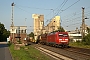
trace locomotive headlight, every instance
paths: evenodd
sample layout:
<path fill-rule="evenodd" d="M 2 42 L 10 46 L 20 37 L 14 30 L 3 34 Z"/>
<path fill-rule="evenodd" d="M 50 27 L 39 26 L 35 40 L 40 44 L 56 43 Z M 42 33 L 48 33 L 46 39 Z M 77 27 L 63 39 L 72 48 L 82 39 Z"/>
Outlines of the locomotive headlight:
<path fill-rule="evenodd" d="M 67 40 L 69 39 L 64 39 Z"/>
<path fill-rule="evenodd" d="M 61 40 L 63 39 L 58 39 Z"/>

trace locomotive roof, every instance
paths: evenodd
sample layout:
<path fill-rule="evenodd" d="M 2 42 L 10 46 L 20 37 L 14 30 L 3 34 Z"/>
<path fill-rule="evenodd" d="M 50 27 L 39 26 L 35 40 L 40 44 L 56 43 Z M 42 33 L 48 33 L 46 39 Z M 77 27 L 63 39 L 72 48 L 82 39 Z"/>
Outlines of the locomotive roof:
<path fill-rule="evenodd" d="M 47 35 L 50 35 L 59 33 L 60 35 L 60 33 L 63 34 L 68 34 L 68 32 L 52 32 Z"/>

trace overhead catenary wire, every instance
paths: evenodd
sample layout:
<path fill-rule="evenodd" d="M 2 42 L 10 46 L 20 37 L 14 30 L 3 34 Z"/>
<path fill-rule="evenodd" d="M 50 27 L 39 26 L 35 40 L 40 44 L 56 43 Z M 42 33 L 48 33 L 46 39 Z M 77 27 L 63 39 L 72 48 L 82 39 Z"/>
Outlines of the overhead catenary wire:
<path fill-rule="evenodd" d="M 34 9 L 41 10 L 51 10 L 53 8 L 45 8 L 33 7 L 26 6 L 16 5 L 24 8 Z"/>
<path fill-rule="evenodd" d="M 66 17 L 64 17 L 65 19 L 64 19 L 64 22 L 72 22 L 74 19 L 76 21 L 75 19 L 81 19 L 82 16 L 79 13 L 75 15 L 80 15 L 80 17 L 75 17 L 75 16 L 73 16 L 72 17 L 70 16 L 70 18 L 66 18 Z M 85 12 L 85 17 L 87 17 L 90 14 L 89 12 L 90 12 L 89 10 L 88 12 Z M 74 18 L 73 18 L 74 17 Z M 62 22 L 63 22 L 63 21 Z"/>
<path fill-rule="evenodd" d="M 71 7 L 80 1 L 81 0 L 79 0 L 77 1 L 71 5 L 69 6 L 61 12 L 56 15 L 60 14 Z"/>
<path fill-rule="evenodd" d="M 56 11 L 55 10 L 57 11 L 61 6 L 62 6 L 65 1 L 65 0 L 56 8 L 52 10 Z M 47 16 L 51 13 L 50 11 L 50 13 L 45 16 Z"/>
<path fill-rule="evenodd" d="M 60 12 L 67 2 L 69 0 L 66 0 L 63 4 L 60 9 L 59 8 L 57 12 L 56 15 Z"/>
<path fill-rule="evenodd" d="M 72 19 L 66 20 L 67 23 L 68 22 L 71 21 L 69 22 L 73 21 L 77 21 L 75 20 L 81 18 L 81 16 L 73 18 Z M 66 22 L 65 21 L 62 21 L 62 22 Z"/>
<path fill-rule="evenodd" d="M 70 19 L 69 18 L 65 18 L 65 17 L 64 18 L 65 18 L 64 20 L 64 22 L 62 22 L 63 23 L 63 26 L 65 22 L 70 24 L 69 26 L 75 25 L 74 26 L 77 25 L 77 23 L 76 24 L 70 24 L 70 23 L 73 23 L 77 21 L 79 22 L 79 25 L 80 23 L 83 23 L 78 21 L 82 21 L 80 16 L 80 18 L 78 17 L 78 20 L 74 19 L 72 17 L 76 17 L 72 14 L 72 17 L 71 17 L 71 15 L 67 15 L 70 16 Z M 85 12 L 85 18 L 89 18 L 87 16 L 90 16 L 89 14 L 90 11 L 87 11 Z M 82 13 L 79 11 L 79 13 L 76 14 L 76 15 L 80 15 Z M 86 9 L 89 9 L 90 7 L 86 7 Z M 75 20 L 74 22 L 73 20 Z M 86 21 L 88 21 L 86 20 Z M 71 19 L 72 19 L 72 20 Z"/>
<path fill-rule="evenodd" d="M 79 22 L 83 22 L 79 19 L 75 20 L 74 22 L 74 20 L 70 22 L 62 22 L 62 25 L 66 25 Z"/>
<path fill-rule="evenodd" d="M 62 17 L 62 18 L 66 18 L 70 16 L 71 17 L 69 18 L 74 17 L 74 13 L 77 15 L 82 14 L 82 12 L 80 11 L 76 11 L 73 13 L 69 14 Z M 85 7 L 85 9 L 89 9 L 90 7 L 89 5 L 89 7 Z M 84 13 L 90 12 L 90 11 L 88 11 Z"/>
<path fill-rule="evenodd" d="M 65 11 L 74 5 L 78 2 L 81 0 L 79 0 L 77 1 L 65 9 L 61 12 L 56 15 L 54 16 L 56 16 L 61 13 Z M 50 20 L 53 18 L 54 18 L 53 16 Z M 81 14 L 80 12 L 79 14 Z M 63 20 L 62 19 L 62 21 L 63 21 Z"/>
<path fill-rule="evenodd" d="M 66 21 L 62 21 L 62 25 L 67 25 L 69 23 L 71 27 L 73 24 L 75 25 L 75 23 L 79 23 L 78 22 L 81 24 L 81 20 L 82 22 L 81 17 L 80 15 L 79 17 L 73 18 Z M 78 24 L 76 24 L 76 25 L 77 25 Z"/>
<path fill-rule="evenodd" d="M 74 19 L 80 19 L 82 17 L 80 14 L 77 14 L 81 16 L 74 17 L 76 16 L 71 16 L 75 18 L 72 18 L 70 16 L 70 20 L 69 18 L 65 18 L 64 21 L 64 22 L 67 21 L 65 22 L 70 22 L 74 20 L 77 21 Z M 88 12 L 88 14 L 89 14 L 89 13 Z M 86 15 L 86 14 L 85 13 L 85 15 Z"/>
<path fill-rule="evenodd" d="M 64 26 L 68 27 L 71 26 L 70 27 L 74 25 L 74 26 L 78 24 L 81 25 L 82 22 L 78 22 L 76 23 L 71 24 L 67 25 Z"/>
<path fill-rule="evenodd" d="M 80 19 L 77 20 L 77 23 L 75 19 L 75 22 L 72 23 L 68 25 L 64 25 L 70 27 L 74 25 L 74 26 L 78 24 L 81 26 L 82 22 Z M 72 21 L 69 21 L 69 23 Z M 81 22 L 79 22 L 80 20 Z M 79 18 L 79 17 L 78 17 Z M 67 23 L 67 22 L 66 23 Z"/>
<path fill-rule="evenodd" d="M 68 22 L 71 22 L 75 19 L 69 18 L 71 19 L 68 18 Z M 77 13 L 77 15 L 75 11 L 76 16 L 82 14 L 80 13 L 81 14 Z M 73 13 L 72 17 L 75 17 Z M 22 8 L 20 9 L 24 11 Z M 66 23 L 67 21 L 64 20 Z M 79 1 L 81 0 L 77 0 Z M 48 10 L 47 8 L 46 10 Z M 63 20 L 61 21 L 63 22 Z M 64 0 L 64 1 L 65 1 L 66 0 Z M 38 8 L 37 7 L 37 9 L 38 9 Z M 59 10 L 60 10 L 60 9 L 59 8 Z M 67 9 L 66 8 L 66 10 L 67 10 Z M 27 11 L 26 10 L 26 12 L 27 12 Z M 88 14 L 89 16 L 89 13 Z M 71 18 L 71 15 L 70 16 Z M 49 20 L 48 19 L 48 21 L 49 21 Z"/>
<path fill-rule="evenodd" d="M 60 10 L 62 9 L 68 0 L 64 1 L 66 0 L 64 0 L 62 4 L 61 3 L 62 6 Z M 23 9 L 19 7 L 18 8 L 20 9 L 28 13 L 28 12 Z M 36 9 L 41 9 L 43 8 L 34 8 Z M 49 9 L 43 9 L 45 10 L 51 10 Z M 34 7 L 27 7 L 29 8 L 33 8 Z"/>
<path fill-rule="evenodd" d="M 64 6 L 68 0 L 64 0 L 60 6 L 61 7 L 57 7 L 56 10 L 55 8 L 56 12 L 55 14 L 57 14 Z"/>
<path fill-rule="evenodd" d="M 18 5 L 15 6 L 15 7 L 25 12 L 30 13 L 30 12 L 27 11 L 19 7 L 29 8 L 41 10 L 53 10 L 51 7 L 50 9 L 44 8 L 40 8 L 34 7 L 22 6 L 18 7 Z M 31 13 L 31 14 L 32 14 L 33 13 Z M 44 19 L 45 19 L 45 18 L 44 17 Z"/>
<path fill-rule="evenodd" d="M 78 2 L 81 0 L 76 1 L 76 2 L 72 4 L 61 12 L 56 14 L 57 15 L 55 15 L 49 20 L 53 20 L 51 19 L 53 18 L 59 14 L 65 11 L 74 5 Z"/>
<path fill-rule="evenodd" d="M 58 11 L 61 6 L 65 3 L 65 0 L 56 8 L 52 10 L 56 11 L 54 10 Z M 51 20 L 52 19 L 48 19 L 45 23 Z M 50 13 L 46 15 L 46 17 L 51 13 L 50 11 Z"/>
<path fill-rule="evenodd" d="M 16 5 L 15 6 L 15 7 L 21 10 L 30 14 L 30 12 L 27 11 L 21 8 Z M 31 13 L 31 14 L 32 14 L 33 13 Z"/>
<path fill-rule="evenodd" d="M 84 16 L 87 16 L 85 17 L 90 16 L 90 13 L 89 13 Z"/>
<path fill-rule="evenodd" d="M 67 15 L 62 17 L 62 18 L 66 20 L 69 19 L 73 18 L 74 16 L 74 18 L 79 15 L 80 17 L 81 13 L 80 11 L 78 12 L 77 12 L 70 14 Z"/>

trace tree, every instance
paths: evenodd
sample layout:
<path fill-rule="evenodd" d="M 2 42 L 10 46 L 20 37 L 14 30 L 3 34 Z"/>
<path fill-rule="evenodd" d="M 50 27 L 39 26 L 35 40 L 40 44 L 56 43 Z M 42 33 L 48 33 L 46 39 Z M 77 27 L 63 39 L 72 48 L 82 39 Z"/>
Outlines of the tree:
<path fill-rule="evenodd" d="M 64 28 L 61 26 L 58 28 L 58 31 L 63 32 L 65 32 Z"/>
<path fill-rule="evenodd" d="M 5 25 L 0 23 L 0 41 L 6 41 L 10 34 L 10 31 L 7 31 L 4 26 Z"/>
<path fill-rule="evenodd" d="M 87 32 L 90 33 L 90 28 L 87 27 Z"/>
<path fill-rule="evenodd" d="M 34 33 L 32 31 L 29 35 L 29 37 L 33 37 L 34 39 Z"/>
<path fill-rule="evenodd" d="M 84 37 L 82 41 L 85 45 L 90 45 L 90 33 L 88 34 L 86 34 L 88 35 Z"/>
<path fill-rule="evenodd" d="M 59 29 L 54 31 L 54 32 L 58 32 L 57 31 L 61 32 L 65 32 L 64 28 L 61 26 L 57 28 Z"/>

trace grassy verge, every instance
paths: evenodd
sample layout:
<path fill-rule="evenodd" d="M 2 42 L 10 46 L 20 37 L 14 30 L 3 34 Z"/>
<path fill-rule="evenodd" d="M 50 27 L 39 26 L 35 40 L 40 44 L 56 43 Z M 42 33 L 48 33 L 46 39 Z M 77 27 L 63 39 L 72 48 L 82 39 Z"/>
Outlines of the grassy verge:
<path fill-rule="evenodd" d="M 50 58 L 46 55 L 45 55 L 39 51 L 34 48 L 35 47 L 29 46 L 25 46 L 20 48 L 20 50 L 14 50 L 14 45 L 12 45 L 9 47 L 14 60 L 50 60 Z M 29 49 L 24 49 L 27 48 Z"/>
<path fill-rule="evenodd" d="M 83 48 L 90 49 L 90 45 L 85 45 L 80 42 L 70 42 L 69 45 L 74 47 L 78 47 Z"/>

